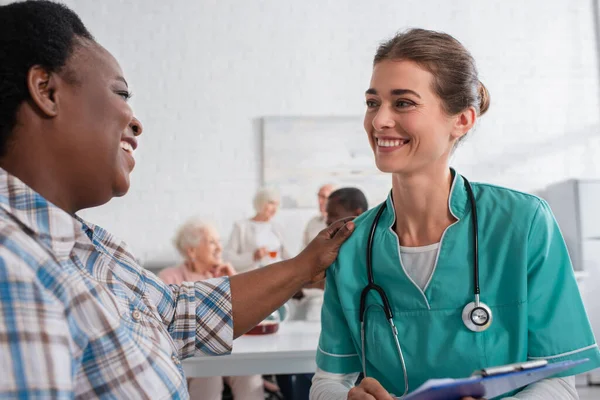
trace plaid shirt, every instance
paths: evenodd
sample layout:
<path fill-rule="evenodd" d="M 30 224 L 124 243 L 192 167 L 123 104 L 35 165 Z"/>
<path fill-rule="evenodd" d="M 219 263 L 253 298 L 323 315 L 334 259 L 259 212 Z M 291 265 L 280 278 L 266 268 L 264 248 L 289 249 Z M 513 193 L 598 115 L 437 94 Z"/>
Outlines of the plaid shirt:
<path fill-rule="evenodd" d="M 189 397 L 180 359 L 197 354 L 220 355 L 231 351 L 233 337 L 232 308 L 228 278 L 166 286 L 155 275 L 140 267 L 122 242 L 104 230 L 72 216 L 53 205 L 13 176 L 0 168 L 0 398 L 30 398 L 185 399 Z"/>

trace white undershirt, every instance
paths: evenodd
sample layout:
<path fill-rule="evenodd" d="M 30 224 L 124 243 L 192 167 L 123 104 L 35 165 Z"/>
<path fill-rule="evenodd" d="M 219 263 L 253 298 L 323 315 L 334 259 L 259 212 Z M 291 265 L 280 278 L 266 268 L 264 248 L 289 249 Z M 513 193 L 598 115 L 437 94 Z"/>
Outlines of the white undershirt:
<path fill-rule="evenodd" d="M 439 248 L 439 243 L 417 247 L 409 247 L 399 246 L 402 265 L 408 276 L 421 290 L 425 290 L 434 269 Z M 331 373 L 318 369 L 312 380 L 310 395 L 310 400 L 346 400 L 349 391 L 354 385 L 359 375 L 358 373 L 344 374 Z M 579 400 L 575 386 L 575 378 L 571 377 L 546 379 L 529 386 L 513 397 L 504 398 L 508 400 Z"/>
<path fill-rule="evenodd" d="M 406 272 L 413 282 L 422 290 L 424 290 L 432 274 L 437 256 L 439 247 L 439 242 L 431 245 L 416 247 L 411 247 L 399 246 L 402 265 L 403 265 Z"/>

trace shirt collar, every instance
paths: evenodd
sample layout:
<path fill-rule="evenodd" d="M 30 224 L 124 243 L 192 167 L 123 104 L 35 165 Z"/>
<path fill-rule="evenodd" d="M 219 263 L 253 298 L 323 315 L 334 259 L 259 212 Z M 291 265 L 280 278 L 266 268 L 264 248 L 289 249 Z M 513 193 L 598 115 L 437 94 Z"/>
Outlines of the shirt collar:
<path fill-rule="evenodd" d="M 78 236 L 82 234 L 82 222 L 48 201 L 43 197 L 17 178 L 0 167 L 0 207 L 11 217 L 26 228 L 49 250 L 60 260 L 68 257 Z"/>
<path fill-rule="evenodd" d="M 465 180 L 463 176 L 457 173 L 455 169 L 451 168 L 452 180 L 449 199 L 449 209 L 453 216 L 458 220 L 462 219 L 470 209 L 469 207 L 469 203 Z M 395 222 L 395 216 L 393 200 L 391 191 L 386 200 L 387 209 L 385 213 L 388 215 L 387 219 L 391 227 Z"/>

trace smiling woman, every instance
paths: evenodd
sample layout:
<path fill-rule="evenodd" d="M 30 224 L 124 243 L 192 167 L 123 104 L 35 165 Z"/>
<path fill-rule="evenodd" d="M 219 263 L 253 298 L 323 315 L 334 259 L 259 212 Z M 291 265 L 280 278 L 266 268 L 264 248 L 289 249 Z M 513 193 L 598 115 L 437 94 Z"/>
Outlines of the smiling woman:
<path fill-rule="evenodd" d="M 128 191 L 135 162 L 133 155 L 142 127 L 127 102 L 130 92 L 121 68 L 112 55 L 95 41 L 76 14 L 65 6 L 49 1 L 29 1 L 0 6 L 0 366 L 0 398 L 121 398 L 125 399 L 188 398 L 188 390 L 180 360 L 195 354 L 216 355 L 229 353 L 233 338 L 243 334 L 275 310 L 304 285 L 321 279 L 326 268 L 332 263 L 342 242 L 351 234 L 352 224 L 339 223 L 320 233 L 298 257 L 249 273 L 169 286 L 141 267 L 124 242 L 75 214 L 84 208 L 100 205 Z M 258 379 L 258 395 L 263 390 Z"/>
<path fill-rule="evenodd" d="M 130 94 L 120 66 L 111 54 L 96 42 L 77 18 L 69 15 L 67 28 L 54 32 L 45 32 L 42 25 L 29 36 L 15 38 L 21 45 L 16 56 L 2 59 L 2 77 L 12 76 L 22 78 L 12 81 L 4 78 L 0 90 L 4 110 L 1 123 L 3 156 L 0 166 L 20 179 L 56 205 L 71 212 L 105 203 L 113 197 L 124 195 L 129 188 L 129 176 L 135 165 L 133 151 L 137 145 L 135 137 L 142 133 L 142 127 L 127 102 Z M 56 36 L 53 47 L 43 50 L 43 35 Z M 13 28 L 13 32 L 21 31 L 20 23 L 8 17 L 3 23 Z M 55 6 L 39 4 L 51 11 Z M 31 164 L 31 158 L 39 161 Z"/>
<path fill-rule="evenodd" d="M 367 109 L 364 120 L 365 129 L 369 134 L 369 141 L 375 152 L 377 167 L 384 172 L 393 172 L 402 166 L 398 163 L 404 163 L 414 170 L 444 158 L 444 154 L 448 151 L 447 141 L 453 142 L 451 150 L 466 137 L 476 118 L 483 115 L 489 108 L 490 98 L 486 88 L 479 80 L 474 60 L 468 51 L 459 42 L 445 38 L 442 34 L 419 29 L 415 29 L 406 35 L 401 35 L 381 46 L 375 55 L 371 86 L 365 93 Z M 464 128 L 455 131 L 449 138 L 446 134 L 457 114 L 461 114 Z M 401 148 L 405 157 L 397 157 L 395 152 Z M 441 135 L 446 138 L 446 142 L 439 140 Z"/>
<path fill-rule="evenodd" d="M 480 81 L 473 57 L 461 43 L 448 34 L 420 29 L 400 33 L 380 46 L 375 56 L 370 84 L 366 92 L 364 126 L 378 169 L 391 175 L 391 191 L 386 201 L 356 218 L 356 233 L 346 243 L 328 274 L 322 314 L 322 329 L 311 395 L 313 399 L 390 399 L 390 392 L 399 395 L 413 390 L 430 378 L 462 378 L 481 368 L 542 358 L 552 361 L 589 358 L 589 362 L 559 377 L 531 385 L 515 398 L 577 399 L 572 375 L 600 367 L 600 355 L 583 306 L 565 244 L 548 204 L 535 196 L 482 183 L 472 183 L 448 166 L 451 153 L 489 107 L 489 94 Z M 353 387 L 360 371 L 367 377 L 358 387 Z"/>

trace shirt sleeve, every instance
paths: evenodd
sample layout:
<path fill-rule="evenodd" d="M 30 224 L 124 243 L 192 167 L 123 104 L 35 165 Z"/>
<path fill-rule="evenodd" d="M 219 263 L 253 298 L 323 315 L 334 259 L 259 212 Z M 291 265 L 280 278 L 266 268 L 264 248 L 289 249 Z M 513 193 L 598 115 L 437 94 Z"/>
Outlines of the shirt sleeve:
<path fill-rule="evenodd" d="M 145 270 L 148 294 L 176 345 L 179 355 L 183 359 L 199 354 L 208 355 L 223 355 L 231 352 L 233 340 L 233 328 L 231 295 L 229 278 L 219 278 L 198 282 L 185 282 L 180 285 L 166 285 L 152 273 Z"/>
<path fill-rule="evenodd" d="M 600 355 L 578 288 L 565 242 L 549 206 L 545 201 L 541 201 L 534 216 L 528 238 L 528 299 L 528 355 L 530 359 L 546 359 L 551 362 L 589 358 L 588 362 L 557 375 L 558 376 L 568 376 L 582 373 L 600 367 Z"/>
<path fill-rule="evenodd" d="M 351 332 L 342 309 L 337 289 L 337 284 L 335 278 L 337 267 L 337 261 L 327 270 L 324 298 L 321 320 L 321 331 L 316 359 L 317 366 L 324 371 L 332 373 L 343 374 L 353 373 L 361 371 L 361 365 L 359 356 L 351 336 Z"/>
<path fill-rule="evenodd" d="M 318 368 L 312 380 L 312 384 L 310 390 L 310 400 L 347 400 L 349 390 L 354 387 L 360 373 L 342 374 L 328 373 Z"/>
<path fill-rule="evenodd" d="M 73 388 L 73 357 L 72 350 L 75 346 L 71 336 L 64 305 L 52 296 L 36 282 L 32 272 L 29 276 L 30 268 L 15 257 L 5 258 L 0 255 L 0 371 L 0 398 L 55 399 L 72 399 L 74 395 Z"/>
<path fill-rule="evenodd" d="M 512 397 L 506 397 L 502 400 L 580 400 L 575 386 L 575 376 L 568 376 L 570 377 L 545 379 L 528 386 L 523 390 Z"/>

